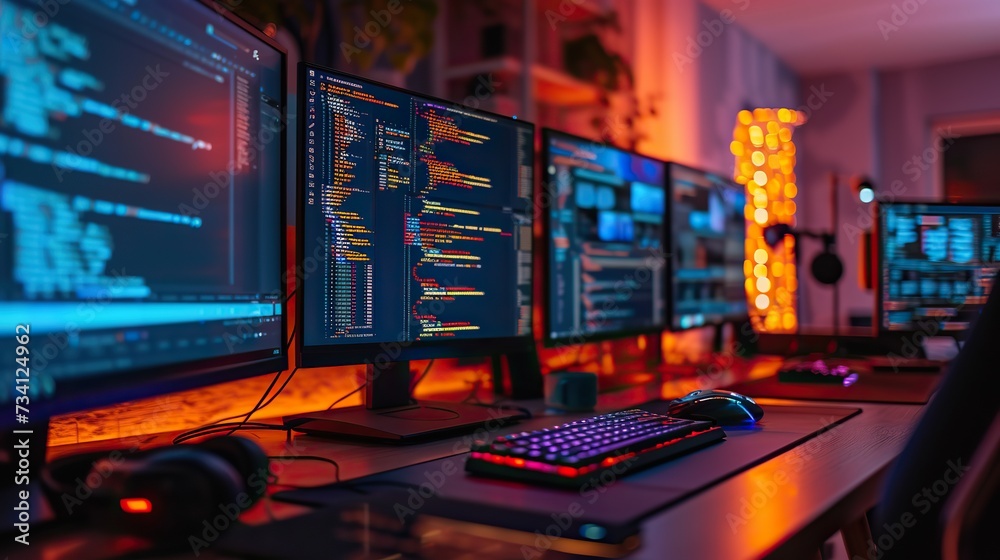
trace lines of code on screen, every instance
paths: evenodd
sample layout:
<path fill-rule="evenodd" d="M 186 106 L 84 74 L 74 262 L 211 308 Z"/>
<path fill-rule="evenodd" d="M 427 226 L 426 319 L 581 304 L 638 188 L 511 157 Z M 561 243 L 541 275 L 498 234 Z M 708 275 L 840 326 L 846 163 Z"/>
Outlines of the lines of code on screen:
<path fill-rule="evenodd" d="M 665 326 L 665 260 L 663 246 L 666 207 L 665 192 L 665 164 L 612 147 L 551 133 L 545 147 L 547 180 L 551 203 L 546 211 L 549 228 L 549 338 L 560 339 L 595 334 L 614 334 L 653 330 Z"/>
<path fill-rule="evenodd" d="M 882 327 L 889 330 L 921 331 L 928 335 L 966 331 L 979 314 L 989 295 L 994 277 L 1000 267 L 1000 207 L 933 204 L 893 204 L 883 207 L 880 246 L 883 263 L 881 271 Z"/>
<path fill-rule="evenodd" d="M 0 269 L 0 327 L 30 322 L 32 334 L 56 350 L 32 365 L 57 379 L 109 374 L 246 353 L 278 354 L 281 350 L 281 161 L 282 67 L 280 54 L 210 8 L 192 0 L 173 2 L 79 0 L 55 3 L 59 13 L 45 15 L 38 3 L 27 0 L 4 0 L 0 15 Z"/>
<path fill-rule="evenodd" d="M 474 111 L 310 67 L 306 73 L 304 200 L 305 253 L 316 250 L 328 256 L 321 271 L 304 285 L 304 340 L 306 345 L 514 337 L 530 333 L 532 150 L 532 126 Z"/>

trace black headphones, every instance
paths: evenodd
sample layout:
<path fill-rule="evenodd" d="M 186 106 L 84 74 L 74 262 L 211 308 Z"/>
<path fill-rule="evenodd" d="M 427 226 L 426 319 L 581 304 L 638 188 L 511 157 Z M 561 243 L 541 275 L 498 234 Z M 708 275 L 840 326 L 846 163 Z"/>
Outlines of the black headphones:
<path fill-rule="evenodd" d="M 90 453 L 58 459 L 50 463 L 41 477 L 54 514 L 61 519 L 85 519 L 96 529 L 146 538 L 161 544 L 186 544 L 188 536 L 201 536 L 205 525 L 219 527 L 221 516 L 226 526 L 234 523 L 240 514 L 259 500 L 265 493 L 270 475 L 268 457 L 255 443 L 243 438 L 225 436 L 190 445 L 182 445 L 132 453 L 120 451 Z"/>

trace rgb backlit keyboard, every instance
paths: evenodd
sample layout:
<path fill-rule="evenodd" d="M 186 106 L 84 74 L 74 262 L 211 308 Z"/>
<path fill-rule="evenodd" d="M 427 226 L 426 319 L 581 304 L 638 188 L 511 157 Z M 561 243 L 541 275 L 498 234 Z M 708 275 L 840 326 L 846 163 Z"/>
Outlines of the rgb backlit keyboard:
<path fill-rule="evenodd" d="M 515 433 L 495 438 L 492 442 L 474 445 L 466 462 L 466 470 L 474 474 L 561 486 L 578 486 L 610 469 L 618 477 L 639 468 L 670 459 L 724 438 L 724 431 L 710 422 L 680 419 L 635 409 L 592 417 L 536 431 Z"/>

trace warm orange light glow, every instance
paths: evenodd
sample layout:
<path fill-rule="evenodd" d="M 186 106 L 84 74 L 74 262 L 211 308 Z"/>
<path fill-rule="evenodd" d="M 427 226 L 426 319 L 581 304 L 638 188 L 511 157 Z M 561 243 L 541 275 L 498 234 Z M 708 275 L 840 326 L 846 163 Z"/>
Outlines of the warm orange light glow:
<path fill-rule="evenodd" d="M 782 325 L 785 330 L 794 330 L 797 324 L 797 320 L 794 314 L 789 313 L 785 313 L 782 317 Z"/>
<path fill-rule="evenodd" d="M 804 114 L 788 108 L 758 108 L 752 111 L 742 111 L 738 114 L 730 150 L 735 157 L 734 177 L 739 183 L 747 186 L 747 201 L 744 213 L 747 219 L 746 261 L 744 267 L 747 295 L 754 327 L 759 330 L 786 332 L 797 329 L 797 308 L 795 268 L 795 239 L 788 235 L 773 250 L 762 240 L 765 227 L 777 224 L 795 225 L 797 206 L 794 200 L 798 193 L 795 174 L 796 148 L 793 139 L 795 127 L 804 124 Z"/>
<path fill-rule="evenodd" d="M 147 498 L 124 498 L 120 500 L 120 507 L 124 512 L 133 514 L 150 513 L 152 512 L 152 503 Z"/>

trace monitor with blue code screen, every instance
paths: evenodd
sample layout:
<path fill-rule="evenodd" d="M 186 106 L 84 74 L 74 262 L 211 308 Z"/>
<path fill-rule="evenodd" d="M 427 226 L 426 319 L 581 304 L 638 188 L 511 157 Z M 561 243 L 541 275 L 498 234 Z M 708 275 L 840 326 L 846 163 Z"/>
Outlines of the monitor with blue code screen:
<path fill-rule="evenodd" d="M 54 14 L 30 0 L 4 0 L 0 16 L 0 281 L 0 331 L 0 354 L 12 356 L 16 327 L 25 333 L 30 359 L 24 368 L 30 383 L 7 378 L 14 368 L 4 370 L 0 401 L 14 400 L 24 382 L 58 412 L 284 369 L 287 361 L 284 318 L 284 241 L 285 51 L 276 43 L 213 4 L 192 0 L 162 2 L 149 0 L 52 2 Z"/>
<path fill-rule="evenodd" d="M 948 335 L 961 337 L 978 316 L 989 295 L 995 275 L 1000 269 L 1000 206 L 985 205 L 911 202 L 880 205 L 879 225 L 878 322 L 881 331 L 919 331 L 928 336 Z"/>

